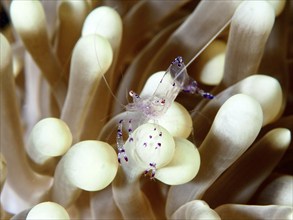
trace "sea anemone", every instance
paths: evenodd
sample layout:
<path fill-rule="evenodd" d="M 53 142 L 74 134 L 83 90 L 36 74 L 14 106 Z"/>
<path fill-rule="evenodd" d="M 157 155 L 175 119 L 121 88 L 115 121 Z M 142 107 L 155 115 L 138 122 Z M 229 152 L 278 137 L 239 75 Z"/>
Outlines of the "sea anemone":
<path fill-rule="evenodd" d="M 292 87 L 289 73 L 292 69 L 292 48 L 288 39 L 292 34 L 292 2 L 283 0 L 232 1 L 104 1 L 88 0 L 84 1 L 62 0 L 58 1 L 14 0 L 1 2 L 0 66 L 1 86 L 1 150 L 0 159 L 1 219 L 51 219 L 125 219 L 292 219 L 292 187 L 293 183 L 291 134 L 292 128 Z M 183 57 L 188 66 L 186 73 L 214 96 L 213 100 L 204 100 L 199 96 L 182 91 L 177 97 L 179 90 L 169 88 L 178 78 L 169 78 L 168 67 L 177 56 Z M 147 110 L 157 104 L 156 113 Z M 133 101 L 129 101 L 126 95 L 130 90 Z M 133 108 L 127 108 L 127 103 L 132 103 Z M 138 99 L 146 102 L 138 105 Z M 158 109 L 166 107 L 160 114 Z"/>

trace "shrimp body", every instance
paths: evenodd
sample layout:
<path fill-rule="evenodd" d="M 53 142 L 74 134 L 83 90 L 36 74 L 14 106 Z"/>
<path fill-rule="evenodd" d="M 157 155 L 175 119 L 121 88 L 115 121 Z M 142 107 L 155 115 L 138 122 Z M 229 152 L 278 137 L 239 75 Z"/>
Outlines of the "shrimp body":
<path fill-rule="evenodd" d="M 126 111 L 133 112 L 137 112 L 142 114 L 142 117 L 144 117 L 147 119 L 154 119 L 158 117 L 159 117 L 165 113 L 167 109 L 165 103 L 166 105 L 166 100 L 163 98 L 158 97 L 153 95 L 149 98 L 141 98 L 139 95 L 132 91 L 128 92 L 133 98 L 133 103 L 129 103 L 126 107 Z"/>
<path fill-rule="evenodd" d="M 132 124 L 135 120 L 135 128 L 144 123 L 150 120 L 155 120 L 164 115 L 176 98 L 181 91 L 193 94 L 198 94 L 207 99 L 213 99 L 213 95 L 205 92 L 199 88 L 196 81 L 189 76 L 186 70 L 186 67 L 183 61 L 182 57 L 179 56 L 173 61 L 165 73 L 154 93 L 150 97 L 144 98 L 140 97 L 136 92 L 130 91 L 129 94 L 132 98 L 133 102 L 125 106 L 126 111 L 134 113 L 132 116 L 133 118 L 128 121 L 128 128 L 129 142 L 133 141 L 132 132 L 133 131 Z M 129 161 L 124 148 L 124 143 L 122 135 L 122 129 L 123 119 L 119 121 L 117 133 L 118 160 L 120 164 L 122 155 L 125 161 Z M 156 162 L 149 162 L 150 167 L 146 169 L 145 174 L 152 170 L 151 178 L 155 178 L 154 177 L 156 169 Z"/>
<path fill-rule="evenodd" d="M 161 116 L 165 113 L 181 91 L 193 94 L 198 94 L 207 99 L 212 99 L 213 95 L 205 92 L 199 88 L 196 81 L 189 76 L 186 70 L 186 67 L 183 61 L 182 57 L 179 56 L 173 61 L 167 70 L 154 93 L 150 97 L 146 98 L 141 98 L 139 95 L 132 91 L 129 92 L 129 95 L 133 98 L 133 102 L 126 105 L 126 111 L 135 112 L 141 112 L 145 117 L 150 119 L 154 119 Z"/>

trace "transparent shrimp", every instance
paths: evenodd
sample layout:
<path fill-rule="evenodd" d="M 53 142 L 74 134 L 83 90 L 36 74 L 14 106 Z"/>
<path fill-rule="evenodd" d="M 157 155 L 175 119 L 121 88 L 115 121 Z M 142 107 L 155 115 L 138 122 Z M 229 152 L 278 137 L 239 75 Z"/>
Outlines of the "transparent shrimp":
<path fill-rule="evenodd" d="M 141 124 L 145 123 L 151 119 L 155 120 L 164 115 L 181 91 L 193 94 L 197 94 L 206 99 L 214 99 L 213 95 L 199 88 L 196 81 L 188 75 L 187 68 L 211 43 L 229 24 L 232 20 L 229 20 L 207 43 L 185 66 L 182 57 L 179 56 L 175 58 L 168 68 L 155 91 L 151 96 L 146 98 L 141 97 L 136 93 L 130 90 L 129 94 L 132 98 L 133 102 L 126 105 L 125 108 L 127 112 L 132 113 L 132 118 L 128 122 L 128 129 L 129 141 L 133 141 L 132 132 L 132 128 L 136 128 Z M 118 151 L 118 160 L 121 165 L 121 158 L 124 157 L 125 162 L 129 161 L 124 147 L 124 143 L 122 134 L 122 130 L 124 119 L 119 121 L 116 139 Z M 153 161 L 149 163 L 149 168 L 145 169 L 145 174 L 151 171 L 151 179 L 154 179 L 156 168 L 156 163 Z M 132 125 L 133 122 L 137 122 L 135 126 Z"/>
<path fill-rule="evenodd" d="M 130 90 L 129 94 L 132 98 L 133 102 L 126 105 L 126 111 L 129 112 L 135 113 L 132 119 L 128 120 L 128 128 L 129 142 L 133 141 L 132 132 L 132 122 L 135 121 L 137 122 L 135 127 L 137 127 L 141 124 L 145 123 L 150 120 L 155 120 L 164 114 L 165 114 L 180 92 L 182 91 L 193 94 L 198 94 L 207 99 L 212 99 L 215 97 L 211 94 L 206 92 L 199 88 L 196 81 L 189 76 L 186 70 L 186 67 L 183 61 L 182 57 L 179 56 L 173 61 L 165 73 L 154 93 L 150 97 L 146 98 L 141 97 L 136 93 Z M 124 120 L 120 120 L 118 126 L 116 140 L 118 151 L 118 160 L 121 165 L 122 156 L 127 163 L 128 159 L 124 145 L 122 133 L 122 127 Z M 145 171 L 145 175 L 151 171 L 151 179 L 153 179 L 155 175 L 156 169 L 156 162 L 150 162 L 149 167 Z"/>

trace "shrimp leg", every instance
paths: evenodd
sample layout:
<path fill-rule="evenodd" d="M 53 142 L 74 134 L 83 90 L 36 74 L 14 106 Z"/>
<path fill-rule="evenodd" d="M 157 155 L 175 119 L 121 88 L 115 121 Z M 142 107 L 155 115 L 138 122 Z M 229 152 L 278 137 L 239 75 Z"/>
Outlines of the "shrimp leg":
<path fill-rule="evenodd" d="M 149 179 L 154 179 L 156 172 L 157 167 L 156 169 L 156 163 L 149 163 L 149 168 L 146 169 L 144 173 L 144 175 L 147 175 L 151 170 L 151 178 Z"/>
<path fill-rule="evenodd" d="M 117 132 L 116 140 L 118 151 L 118 161 L 120 165 L 122 156 L 126 162 L 128 162 L 128 158 L 124 147 L 123 132 L 123 119 L 119 121 Z M 133 141 L 132 132 L 132 125 L 131 118 L 128 122 L 128 130 L 129 142 L 131 142 Z"/>

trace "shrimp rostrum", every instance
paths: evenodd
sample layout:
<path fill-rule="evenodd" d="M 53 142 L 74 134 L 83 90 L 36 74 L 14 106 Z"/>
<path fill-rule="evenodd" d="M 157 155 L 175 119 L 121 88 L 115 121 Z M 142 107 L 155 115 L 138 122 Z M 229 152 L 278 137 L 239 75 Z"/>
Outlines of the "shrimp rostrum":
<path fill-rule="evenodd" d="M 118 160 L 120 164 L 123 157 L 127 163 L 128 159 L 126 150 L 124 146 L 123 133 L 123 128 L 126 128 L 128 135 L 128 141 L 133 142 L 132 131 L 142 124 L 151 121 L 149 120 L 156 121 L 165 114 L 180 92 L 182 91 L 193 94 L 197 94 L 207 99 L 213 99 L 213 95 L 204 91 L 198 87 L 197 82 L 188 75 L 183 59 L 179 55 L 171 64 L 158 84 L 158 85 L 153 94 L 147 97 L 141 96 L 131 90 L 128 94 L 132 97 L 133 101 L 125 106 L 125 112 L 119 114 L 109 121 L 102 131 L 100 138 L 105 138 L 104 134 L 109 133 L 109 128 L 113 126 L 113 123 L 118 124 L 116 139 L 118 154 Z M 154 164 L 149 165 L 154 167 Z"/>

